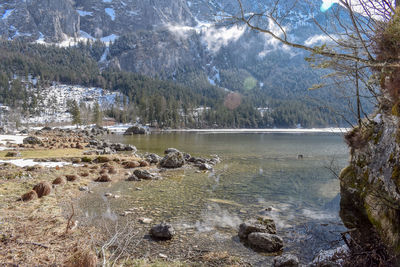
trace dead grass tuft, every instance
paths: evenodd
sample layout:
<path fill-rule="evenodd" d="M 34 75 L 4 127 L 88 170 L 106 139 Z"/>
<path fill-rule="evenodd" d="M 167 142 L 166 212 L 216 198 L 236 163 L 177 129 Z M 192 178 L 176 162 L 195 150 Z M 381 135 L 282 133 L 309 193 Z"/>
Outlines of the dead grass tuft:
<path fill-rule="evenodd" d="M 89 175 L 89 173 L 88 172 L 84 172 L 79 175 L 82 177 L 88 177 Z"/>
<path fill-rule="evenodd" d="M 54 179 L 52 183 L 54 185 L 58 185 L 66 183 L 65 182 L 65 180 L 61 177 L 57 177 L 59 178 Z"/>
<path fill-rule="evenodd" d="M 65 264 L 66 267 L 96 267 L 98 262 L 98 258 L 94 252 L 88 249 L 76 249 L 75 253 L 68 260 Z"/>
<path fill-rule="evenodd" d="M 109 175 L 105 174 L 103 175 L 102 175 L 94 181 L 98 182 L 111 182 L 111 179 Z"/>
<path fill-rule="evenodd" d="M 140 167 L 140 163 L 136 161 L 132 161 L 128 162 L 124 162 L 123 164 L 126 169 L 128 169 Z"/>
<path fill-rule="evenodd" d="M 72 182 L 77 180 L 79 178 L 75 175 L 65 175 L 65 176 L 67 180 L 67 181 Z"/>
<path fill-rule="evenodd" d="M 138 163 L 140 163 L 140 167 L 146 167 L 150 166 L 150 163 L 147 161 L 143 160 Z"/>
<path fill-rule="evenodd" d="M 49 195 L 51 192 L 51 185 L 47 182 L 40 182 L 33 187 L 33 191 L 35 191 L 36 192 L 38 197 L 41 198 L 41 197 Z"/>
<path fill-rule="evenodd" d="M 37 191 L 32 190 L 26 193 L 21 196 L 22 201 L 26 202 L 37 199 L 38 197 L 37 193 L 35 192 Z"/>

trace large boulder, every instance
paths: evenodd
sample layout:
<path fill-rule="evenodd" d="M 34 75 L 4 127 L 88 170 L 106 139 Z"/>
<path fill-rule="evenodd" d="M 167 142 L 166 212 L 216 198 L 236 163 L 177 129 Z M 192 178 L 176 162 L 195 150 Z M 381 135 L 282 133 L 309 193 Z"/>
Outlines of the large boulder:
<path fill-rule="evenodd" d="M 177 168 L 182 167 L 185 163 L 184 155 L 180 152 L 172 152 L 165 155 L 165 157 L 160 161 L 160 165 L 161 167 L 170 168 Z"/>
<path fill-rule="evenodd" d="M 150 171 L 144 170 L 140 170 L 138 169 L 134 171 L 134 175 L 138 178 L 140 179 L 149 180 L 156 179 L 156 176 L 149 172 Z"/>
<path fill-rule="evenodd" d="M 23 144 L 32 144 L 30 145 L 42 144 L 42 142 L 38 137 L 32 136 L 30 136 L 23 139 Z"/>
<path fill-rule="evenodd" d="M 150 231 L 150 235 L 155 239 L 160 240 L 170 240 L 175 235 L 175 231 L 171 224 L 162 223 L 152 227 Z"/>
<path fill-rule="evenodd" d="M 174 148 L 167 148 L 164 152 L 165 156 L 166 155 L 171 153 L 180 152 L 178 149 Z"/>
<path fill-rule="evenodd" d="M 249 234 L 247 239 L 250 246 L 257 250 L 268 253 L 278 252 L 282 250 L 283 246 L 283 242 L 282 238 L 277 235 L 273 234 L 257 232 L 254 232 Z"/>
<path fill-rule="evenodd" d="M 279 257 L 276 257 L 274 260 L 274 267 L 298 267 L 299 265 L 299 260 L 297 256 L 290 254 L 286 254 Z"/>
<path fill-rule="evenodd" d="M 124 135 L 128 135 L 143 134 L 148 134 L 148 130 L 145 127 L 141 126 L 133 126 L 129 128 L 125 131 Z"/>
<path fill-rule="evenodd" d="M 163 158 L 159 156 L 156 154 L 153 153 L 149 154 L 145 156 L 146 160 L 150 163 L 155 163 L 155 164 L 159 163 L 162 159 Z"/>
<path fill-rule="evenodd" d="M 275 224 L 272 220 L 269 222 L 265 223 L 259 220 L 250 220 L 240 224 L 239 228 L 239 232 L 238 234 L 241 239 L 247 239 L 250 234 L 255 232 L 272 234 L 276 234 L 276 228 Z"/>

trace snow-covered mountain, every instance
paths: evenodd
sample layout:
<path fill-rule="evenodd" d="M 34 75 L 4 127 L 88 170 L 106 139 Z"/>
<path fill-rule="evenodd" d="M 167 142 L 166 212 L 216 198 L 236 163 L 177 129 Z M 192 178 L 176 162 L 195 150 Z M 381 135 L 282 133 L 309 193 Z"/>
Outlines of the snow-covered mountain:
<path fill-rule="evenodd" d="M 186 79 L 186 73 L 194 73 L 204 75 L 210 83 L 222 86 L 231 90 L 235 88 L 232 76 L 246 79 L 256 80 L 259 87 L 264 87 L 271 90 L 277 86 L 276 81 L 283 81 L 275 76 L 290 76 L 294 83 L 288 85 L 289 90 L 299 91 L 307 89 L 308 83 L 295 81 L 300 77 L 309 77 L 311 73 L 304 75 L 307 64 L 303 61 L 304 54 L 284 46 L 267 36 L 253 32 L 243 27 L 221 23 L 222 15 L 235 15 L 239 11 L 237 2 L 232 0 L 60 0 L 0 0 L 0 35 L 6 39 L 22 38 L 33 42 L 46 43 L 61 43 L 68 45 L 80 40 L 100 40 L 109 44 L 100 60 L 103 65 L 148 75 L 174 79 Z M 316 7 L 312 7 L 305 1 L 286 0 L 280 2 L 277 14 L 281 16 L 292 39 L 301 42 L 316 43 L 322 40 L 319 35 L 319 31 L 313 22 L 313 18 L 323 20 L 319 13 L 320 0 L 315 1 Z M 274 1 L 241 0 L 246 11 L 261 11 L 271 9 Z M 272 27 L 266 20 L 263 27 Z"/>

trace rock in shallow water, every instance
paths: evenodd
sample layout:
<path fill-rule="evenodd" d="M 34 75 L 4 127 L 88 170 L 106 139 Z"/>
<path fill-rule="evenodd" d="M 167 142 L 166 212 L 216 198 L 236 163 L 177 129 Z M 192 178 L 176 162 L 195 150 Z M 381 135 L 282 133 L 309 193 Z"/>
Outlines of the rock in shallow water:
<path fill-rule="evenodd" d="M 247 239 L 250 246 L 257 250 L 264 252 L 270 253 L 275 252 L 279 252 L 283 247 L 283 242 L 282 238 L 277 235 L 273 234 L 256 232 L 252 232 L 254 233 L 249 234 Z"/>
<path fill-rule="evenodd" d="M 297 267 L 299 266 L 299 262 L 298 258 L 294 255 L 290 254 L 286 254 L 279 257 L 276 257 L 274 260 L 274 267 Z"/>
<path fill-rule="evenodd" d="M 180 152 L 178 149 L 174 148 L 167 148 L 164 152 L 165 156 L 166 155 L 171 153 Z"/>
<path fill-rule="evenodd" d="M 177 168 L 182 167 L 185 163 L 184 157 L 182 153 L 180 152 L 172 152 L 168 154 L 161 160 L 160 164 L 162 167 L 169 168 Z"/>
<path fill-rule="evenodd" d="M 160 240 L 170 240 L 175 235 L 175 231 L 171 224 L 162 223 L 152 227 L 150 231 L 150 235 L 155 239 Z"/>
<path fill-rule="evenodd" d="M 247 239 L 249 234 L 257 232 L 263 233 L 276 234 L 276 230 L 275 223 L 271 220 L 270 222 L 266 223 L 265 224 L 260 221 L 252 220 L 250 220 L 243 223 L 239 226 L 239 232 L 238 234 L 241 239 Z"/>
<path fill-rule="evenodd" d="M 163 157 L 161 157 L 156 154 L 153 153 L 149 154 L 145 156 L 146 160 L 150 163 L 154 163 L 156 164 L 160 162 L 162 158 Z"/>
<path fill-rule="evenodd" d="M 148 171 L 146 170 L 135 170 L 134 173 L 135 176 L 140 179 L 149 180 L 155 179 L 156 177 Z"/>

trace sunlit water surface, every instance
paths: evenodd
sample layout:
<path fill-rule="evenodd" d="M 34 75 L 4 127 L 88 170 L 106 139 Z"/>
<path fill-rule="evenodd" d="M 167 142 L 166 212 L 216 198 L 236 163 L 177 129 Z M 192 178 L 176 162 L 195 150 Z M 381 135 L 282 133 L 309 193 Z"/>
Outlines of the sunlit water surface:
<path fill-rule="evenodd" d="M 166 173 L 167 178 L 157 181 L 129 182 L 125 181 L 100 188 L 96 194 L 82 200 L 82 206 L 86 211 L 86 216 L 93 218 L 100 215 L 115 220 L 127 220 L 117 215 L 125 209 L 135 207 L 143 209 L 142 213 L 156 222 L 167 221 L 175 227 L 183 250 L 193 248 L 206 251 L 221 250 L 246 259 L 254 265 L 264 265 L 271 262 L 272 257 L 256 253 L 241 244 L 237 237 L 237 230 L 240 223 L 259 214 L 267 215 L 275 220 L 279 234 L 285 241 L 284 251 L 298 255 L 303 263 L 310 261 L 321 249 L 328 249 L 340 245 L 340 232 L 344 229 L 338 216 L 340 196 L 339 191 L 339 182 L 332 171 L 338 172 L 346 164 L 348 153 L 341 134 L 331 134 L 235 133 L 161 133 L 142 136 L 128 136 L 117 135 L 106 137 L 112 141 L 133 144 L 138 148 L 138 153 L 152 152 L 161 155 L 166 148 L 173 147 L 196 156 L 220 155 L 222 161 L 212 173 L 196 173 L 194 169 L 183 169 Z M 102 196 L 106 191 L 117 192 L 125 197 L 120 199 L 110 200 Z M 163 246 L 162 252 L 169 253 L 172 258 L 179 258 L 177 250 L 172 243 L 170 248 Z M 150 256 L 152 248 L 148 245 L 148 252 Z M 144 226 L 142 234 L 149 229 Z M 140 186 L 141 192 L 134 189 Z M 300 153 L 304 157 L 298 160 Z"/>

